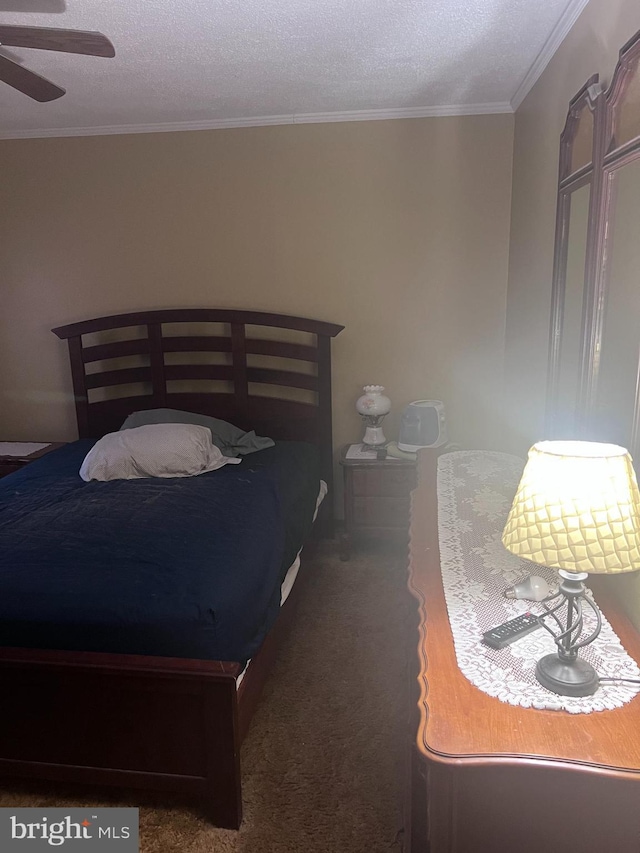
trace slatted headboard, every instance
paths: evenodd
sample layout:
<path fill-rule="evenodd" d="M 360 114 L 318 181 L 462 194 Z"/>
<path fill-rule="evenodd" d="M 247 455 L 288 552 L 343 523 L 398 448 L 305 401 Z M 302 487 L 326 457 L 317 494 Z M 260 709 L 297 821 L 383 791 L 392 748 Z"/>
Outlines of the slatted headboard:
<path fill-rule="evenodd" d="M 167 407 L 218 417 L 275 439 L 308 441 L 317 445 L 321 451 L 323 476 L 331 486 L 332 476 L 331 360 L 330 341 L 345 327 L 310 319 L 252 311 L 215 309 L 167 309 L 109 316 L 58 327 L 52 330 L 59 338 L 68 340 L 79 435 L 84 438 L 98 437 L 117 430 L 130 412 L 154 408 Z M 220 363 L 201 363 L 213 352 Z M 304 342 L 291 342 L 298 333 L 306 333 Z M 188 324 L 178 330 L 165 328 L 170 324 Z M 134 359 L 136 366 L 121 366 L 124 361 Z M 175 389 L 180 384 L 188 389 Z"/>

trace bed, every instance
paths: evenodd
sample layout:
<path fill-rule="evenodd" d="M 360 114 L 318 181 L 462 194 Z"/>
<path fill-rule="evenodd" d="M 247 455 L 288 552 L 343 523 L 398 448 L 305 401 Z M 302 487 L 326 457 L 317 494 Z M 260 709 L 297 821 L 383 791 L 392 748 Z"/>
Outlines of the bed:
<path fill-rule="evenodd" d="M 200 800 L 212 823 L 236 829 L 242 820 L 240 746 L 278 647 L 285 636 L 305 578 L 299 555 L 303 541 L 332 534 L 332 514 L 325 500 L 311 528 L 318 479 L 332 487 L 331 340 L 343 327 L 303 318 L 257 312 L 210 309 L 175 309 L 111 316 L 55 328 L 55 335 L 68 342 L 79 439 L 4 480 L 5 593 L 0 604 L 0 666 L 3 687 L 0 708 L 0 773 L 5 776 L 178 792 Z M 94 440 L 118 430 L 131 413 L 166 408 L 216 417 L 275 440 L 275 446 L 243 457 L 241 464 L 187 479 L 121 481 L 86 491 L 74 472 Z M 200 570 L 216 557 L 212 542 L 223 555 L 228 586 L 211 590 L 211 575 Z M 240 566 L 249 583 L 240 596 L 235 578 Z M 210 608 L 211 597 L 225 600 L 226 610 Z M 8 608 L 7 599 L 20 602 L 19 618 Z M 96 563 L 96 541 L 106 562 Z"/>

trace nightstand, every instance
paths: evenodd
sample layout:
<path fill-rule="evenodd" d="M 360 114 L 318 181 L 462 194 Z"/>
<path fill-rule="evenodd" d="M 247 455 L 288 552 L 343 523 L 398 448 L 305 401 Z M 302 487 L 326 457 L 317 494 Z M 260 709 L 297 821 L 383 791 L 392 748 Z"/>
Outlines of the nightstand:
<path fill-rule="evenodd" d="M 53 443 L 47 443 L 45 447 L 40 448 L 31 453 L 15 455 L 10 452 L 9 455 L 4 455 L 0 451 L 0 478 L 15 472 L 31 462 L 64 445 L 64 442 L 55 442 Z M 22 442 L 0 442 L 0 446 L 3 450 L 7 445 L 15 445 L 16 450 L 21 448 L 19 446 L 30 443 Z"/>
<path fill-rule="evenodd" d="M 351 444 L 342 449 L 340 464 L 343 468 L 344 488 L 345 530 L 340 543 L 340 555 L 342 560 L 349 560 L 353 538 L 372 537 L 406 541 L 409 524 L 410 493 L 416 486 L 416 461 L 391 458 L 380 460 L 346 459 L 346 454 Z"/>

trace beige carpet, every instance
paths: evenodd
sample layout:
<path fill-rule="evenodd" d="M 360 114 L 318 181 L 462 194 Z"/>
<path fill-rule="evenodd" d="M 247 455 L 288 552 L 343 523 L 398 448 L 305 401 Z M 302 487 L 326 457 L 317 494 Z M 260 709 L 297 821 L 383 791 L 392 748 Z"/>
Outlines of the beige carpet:
<path fill-rule="evenodd" d="M 0 792 L 0 806 L 140 805 L 141 849 L 145 853 L 332 853 L 377 853 L 402 851 L 402 805 L 407 715 L 407 654 L 406 631 L 410 604 L 406 591 L 404 558 L 396 552 L 371 550 L 354 555 L 350 562 L 342 563 L 336 556 L 319 554 L 308 568 L 312 573 L 287 647 L 281 654 L 255 716 L 242 753 L 245 817 L 239 833 L 212 828 L 192 806 L 172 802 L 171 808 L 152 799 L 64 789 L 24 787 L 6 782 Z"/>

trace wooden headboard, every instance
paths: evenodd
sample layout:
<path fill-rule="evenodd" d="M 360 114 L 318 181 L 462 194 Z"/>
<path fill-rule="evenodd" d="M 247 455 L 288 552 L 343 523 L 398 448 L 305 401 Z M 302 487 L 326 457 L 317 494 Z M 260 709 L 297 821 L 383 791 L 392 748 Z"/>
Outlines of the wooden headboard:
<path fill-rule="evenodd" d="M 344 326 L 303 318 L 261 312 L 204 308 L 200 309 L 166 309 L 109 316 L 53 328 L 54 334 L 68 342 L 79 435 L 83 438 L 95 438 L 119 429 L 126 417 L 134 411 L 165 407 L 214 416 L 275 439 L 307 441 L 317 445 L 321 450 L 323 478 L 332 484 L 331 340 Z M 220 363 L 203 363 L 203 353 L 216 353 Z M 275 329 L 262 338 L 258 329 L 247 334 L 247 326 Z M 178 332 L 162 328 L 169 324 L 189 324 Z M 199 389 L 175 390 L 175 384 L 200 385 Z M 305 333 L 309 342 L 291 342 L 296 333 Z M 167 354 L 201 354 L 188 363 L 190 355 L 166 358 Z M 138 365 L 121 367 L 122 360 L 134 358 Z M 106 364 L 100 364 L 117 358 L 117 366 Z M 125 397 L 126 385 L 133 394 Z M 92 341 L 82 340 L 91 334 Z M 296 394 L 307 399 L 295 399 Z"/>

